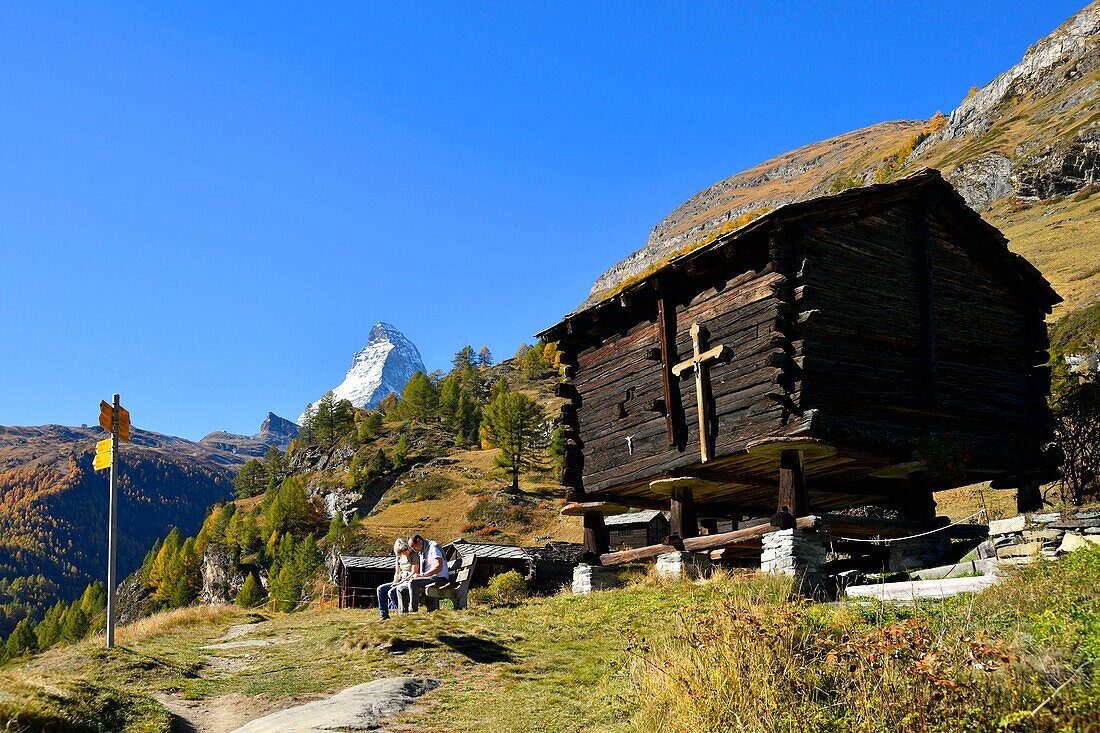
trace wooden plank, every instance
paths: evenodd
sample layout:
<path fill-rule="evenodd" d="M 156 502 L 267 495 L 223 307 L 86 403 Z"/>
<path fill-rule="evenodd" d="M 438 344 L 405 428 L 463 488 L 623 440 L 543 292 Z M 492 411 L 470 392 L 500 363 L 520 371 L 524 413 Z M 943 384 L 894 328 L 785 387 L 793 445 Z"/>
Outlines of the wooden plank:
<path fill-rule="evenodd" d="M 777 531 L 777 528 L 769 524 L 766 524 L 712 535 L 704 535 L 683 540 L 684 550 L 690 552 L 708 552 L 727 548 L 748 541 L 761 538 L 766 534 Z M 601 563 L 606 566 L 631 563 L 653 558 L 673 550 L 670 545 L 660 544 L 618 552 L 607 553 L 601 556 Z M 811 530 L 817 526 L 818 517 L 800 517 L 796 524 L 796 529 Z"/>

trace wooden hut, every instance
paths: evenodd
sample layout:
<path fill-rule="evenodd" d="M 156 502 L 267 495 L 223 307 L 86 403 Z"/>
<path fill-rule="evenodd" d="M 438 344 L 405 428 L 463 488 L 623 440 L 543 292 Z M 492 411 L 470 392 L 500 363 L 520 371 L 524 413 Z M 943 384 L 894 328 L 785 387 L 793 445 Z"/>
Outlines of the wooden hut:
<path fill-rule="evenodd" d="M 514 570 L 526 579 L 533 577 L 533 558 L 524 548 L 512 545 L 472 543 L 460 537 L 442 548 L 448 559 L 452 561 L 458 557 L 468 557 L 472 556 L 476 558 L 469 587 L 484 587 L 493 576 Z"/>
<path fill-rule="evenodd" d="M 609 547 L 617 549 L 625 549 L 642 547 L 662 542 L 669 535 L 669 523 L 663 512 L 658 510 L 643 510 L 641 511 L 606 516 L 604 520 L 608 535 Z"/>
<path fill-rule="evenodd" d="M 369 608 L 377 606 L 376 590 L 381 585 L 393 580 L 396 561 L 394 555 L 382 556 L 364 556 L 344 555 L 334 552 L 330 570 L 331 578 L 339 590 L 339 608 Z"/>
<path fill-rule="evenodd" d="M 558 345 L 567 374 L 557 393 L 568 400 L 560 415 L 568 445 L 562 477 L 576 513 L 584 514 L 588 560 L 609 549 L 603 514 L 627 507 L 670 509 L 671 531 L 684 538 L 696 534 L 696 517 L 771 516 L 780 526 L 792 526 L 800 516 L 873 504 L 894 506 L 905 519 L 926 522 L 935 518 L 933 491 L 985 479 L 1017 488 L 1021 510 L 1035 506 L 1039 481 L 1052 469 L 1039 451 L 1051 432 L 1045 317 L 1060 298 L 1032 265 L 1008 249 L 1005 237 L 975 213 L 935 170 L 925 170 L 901 180 L 781 207 L 637 278 L 538 335 Z"/>

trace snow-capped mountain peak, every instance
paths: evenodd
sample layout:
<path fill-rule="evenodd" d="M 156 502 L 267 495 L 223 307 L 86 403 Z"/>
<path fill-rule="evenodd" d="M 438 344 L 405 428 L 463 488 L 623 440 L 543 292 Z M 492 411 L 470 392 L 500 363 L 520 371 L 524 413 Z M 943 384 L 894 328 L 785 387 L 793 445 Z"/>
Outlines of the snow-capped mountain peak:
<path fill-rule="evenodd" d="M 354 355 L 353 362 L 342 383 L 332 390 L 335 400 L 347 399 L 356 407 L 370 408 L 377 406 L 390 392 L 401 393 L 409 378 L 417 371 L 424 371 L 425 367 L 416 346 L 392 325 L 378 321 L 370 331 L 367 345 Z M 304 411 L 297 421 L 301 425 L 307 415 Z M 316 401 L 308 409 L 316 407 Z"/>

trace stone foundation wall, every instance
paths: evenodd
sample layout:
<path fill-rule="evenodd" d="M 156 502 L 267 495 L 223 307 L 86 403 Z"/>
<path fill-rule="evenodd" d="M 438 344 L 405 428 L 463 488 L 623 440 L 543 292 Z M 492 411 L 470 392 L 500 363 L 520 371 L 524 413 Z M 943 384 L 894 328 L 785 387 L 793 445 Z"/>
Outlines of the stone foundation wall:
<path fill-rule="evenodd" d="M 1001 565 L 1025 564 L 1035 561 L 1038 557 L 1054 558 L 1089 544 L 1100 545 L 1100 512 L 1076 512 L 1065 516 L 1058 512 L 1027 514 L 989 522 L 989 539 L 977 547 L 979 558 L 986 559 L 996 558 Z"/>

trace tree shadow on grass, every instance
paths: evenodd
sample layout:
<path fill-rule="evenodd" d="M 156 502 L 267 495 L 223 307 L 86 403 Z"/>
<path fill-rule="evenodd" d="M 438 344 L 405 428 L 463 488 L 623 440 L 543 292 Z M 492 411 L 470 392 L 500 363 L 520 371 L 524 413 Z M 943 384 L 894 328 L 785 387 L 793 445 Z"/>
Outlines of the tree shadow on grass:
<path fill-rule="evenodd" d="M 437 639 L 451 649 L 465 656 L 474 663 L 483 664 L 501 662 L 513 662 L 513 657 L 508 648 L 494 641 L 473 636 L 465 635 L 461 636 L 439 635 Z"/>

